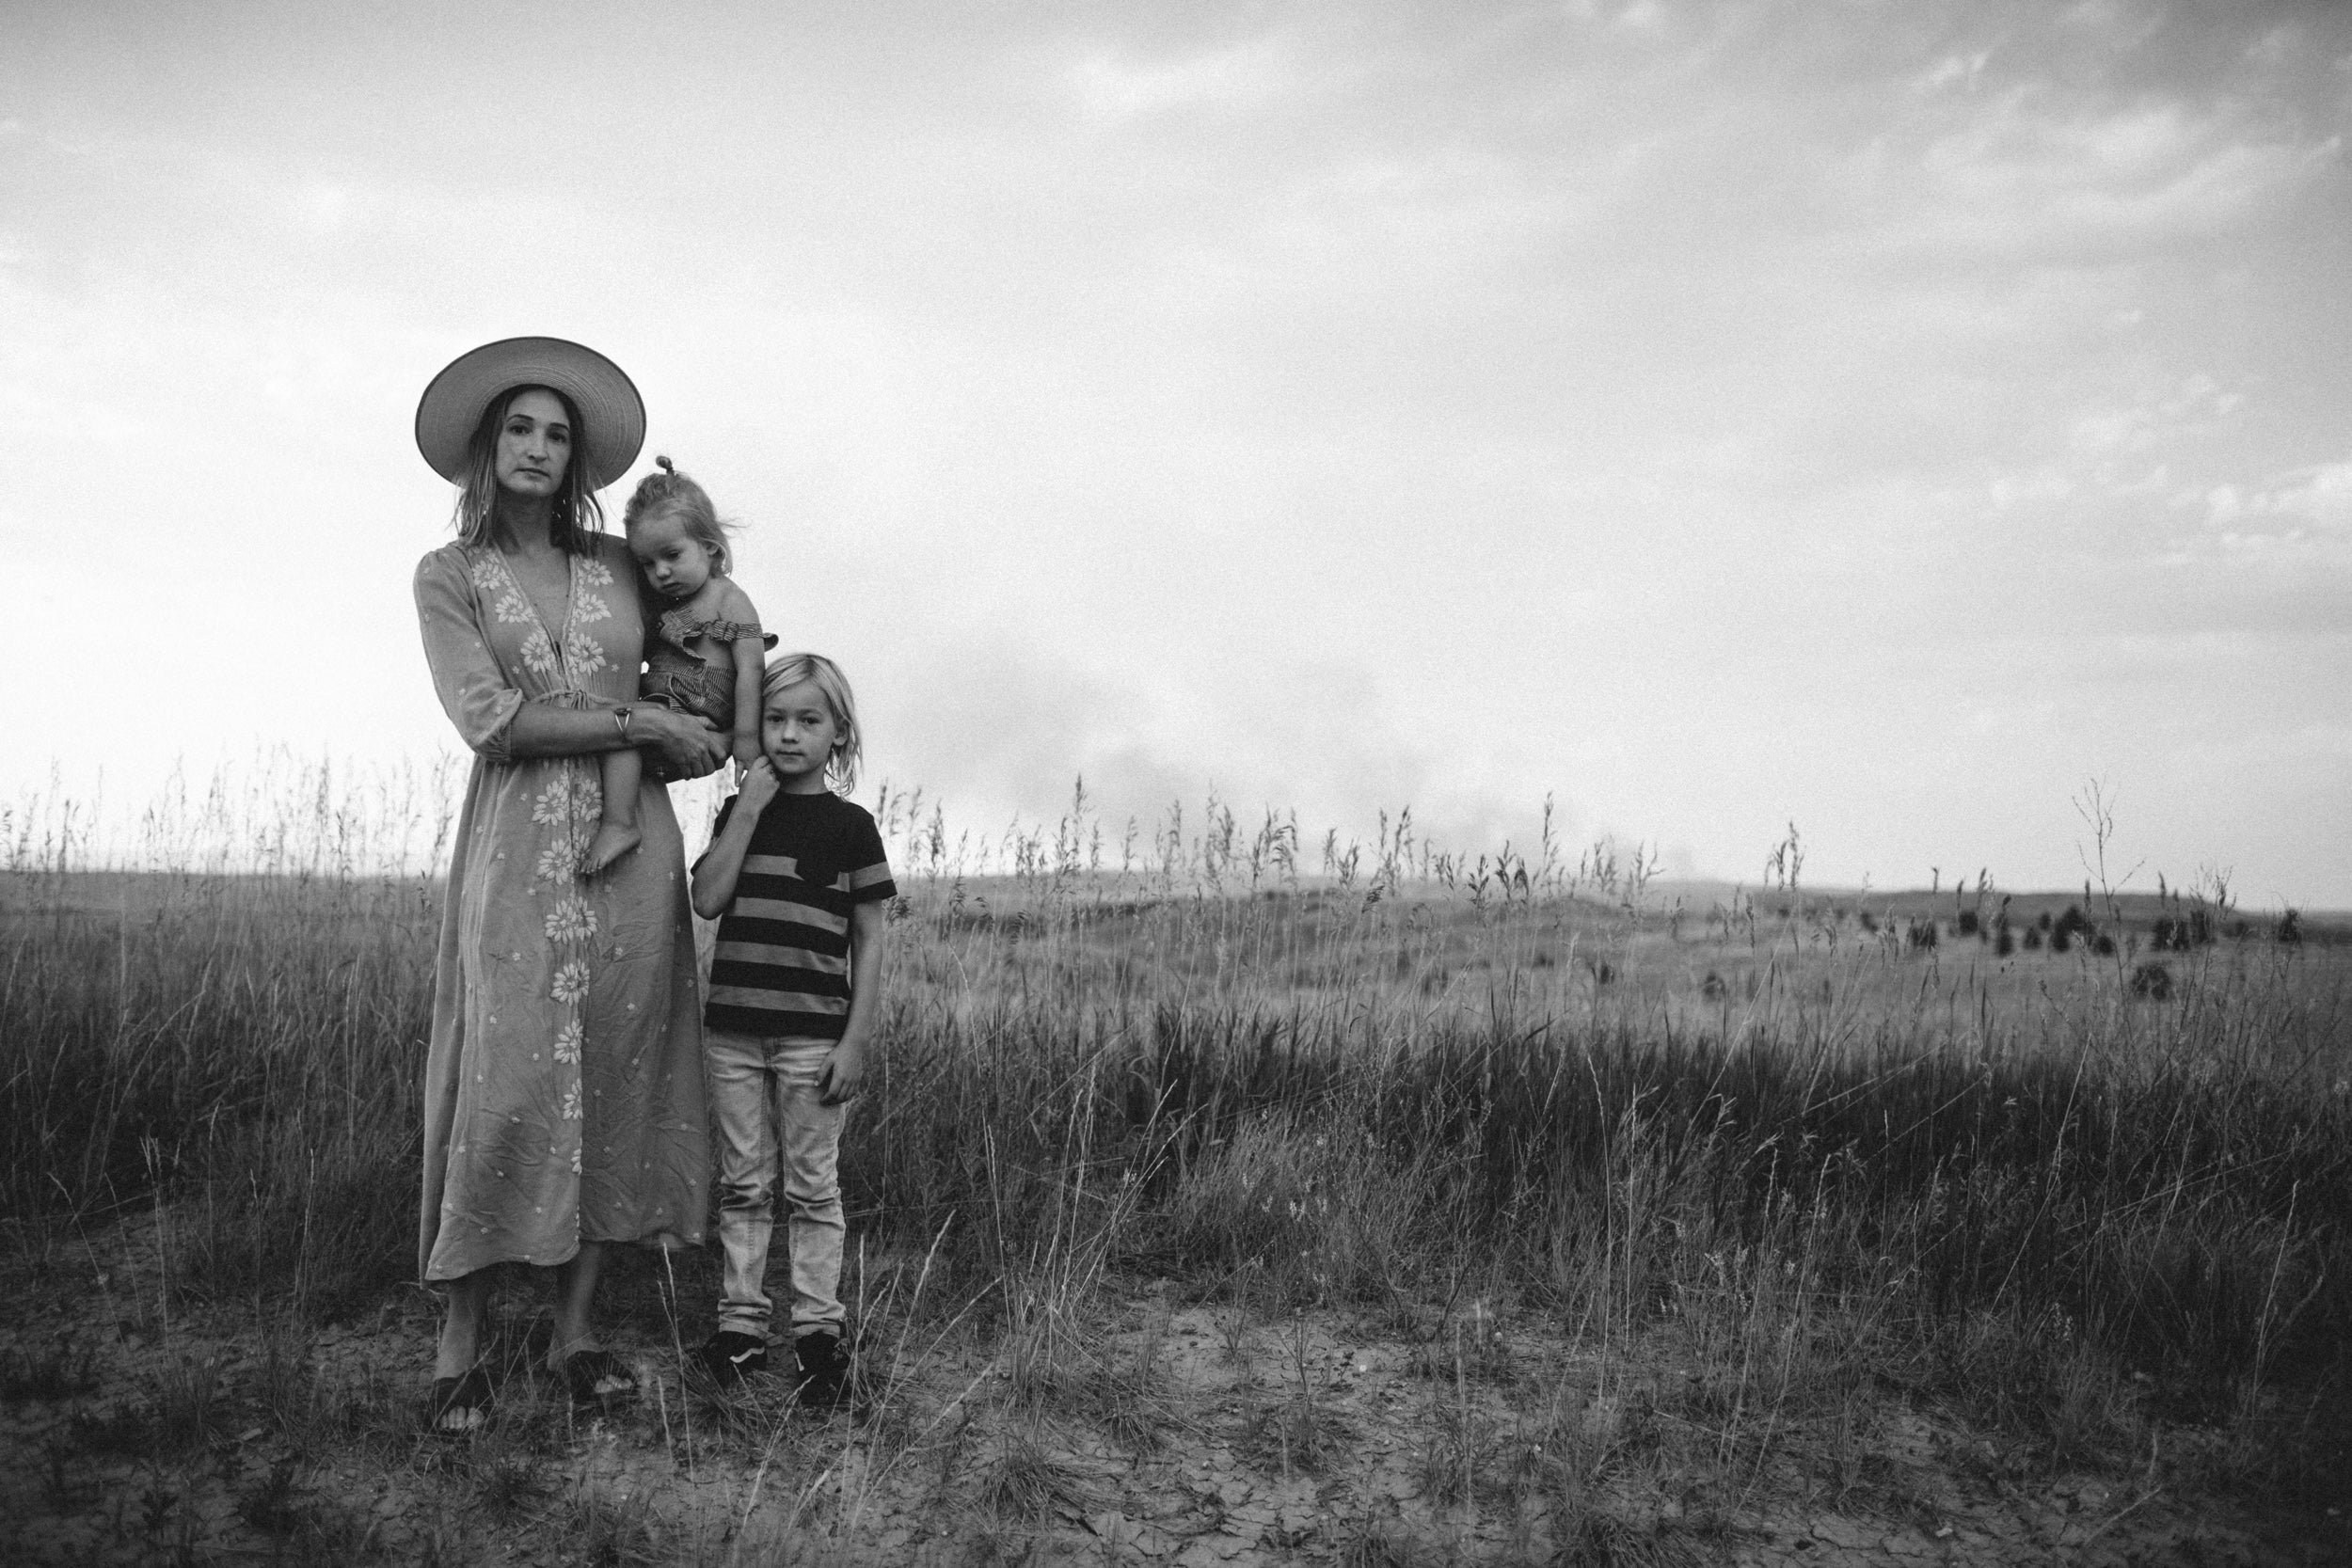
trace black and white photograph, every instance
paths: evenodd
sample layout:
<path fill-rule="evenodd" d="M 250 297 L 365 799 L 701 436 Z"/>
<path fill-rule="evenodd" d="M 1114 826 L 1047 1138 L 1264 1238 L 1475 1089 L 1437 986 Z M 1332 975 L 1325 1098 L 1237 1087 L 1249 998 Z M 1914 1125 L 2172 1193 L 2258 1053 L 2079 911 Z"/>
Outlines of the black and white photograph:
<path fill-rule="evenodd" d="M 0 1561 L 36 1565 L 388 1564 L 740 1568 L 2289 1565 L 2352 1561 L 2352 7 L 2330 0 L 915 0 L 889 3 L 12 0 L 0 35 Z"/>

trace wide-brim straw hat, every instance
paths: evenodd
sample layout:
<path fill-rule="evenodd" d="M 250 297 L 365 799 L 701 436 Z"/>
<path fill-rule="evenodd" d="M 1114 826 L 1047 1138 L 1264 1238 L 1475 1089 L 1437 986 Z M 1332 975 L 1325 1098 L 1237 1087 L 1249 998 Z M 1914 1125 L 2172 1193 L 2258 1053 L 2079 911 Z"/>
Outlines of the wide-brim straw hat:
<path fill-rule="evenodd" d="M 588 489 L 601 488 L 621 477 L 634 462 L 644 441 L 645 413 L 643 400 L 628 375 L 609 358 L 577 342 L 548 337 L 516 337 L 484 344 L 452 361 L 429 384 L 419 404 L 415 423 L 416 443 L 429 466 L 453 483 L 465 483 L 469 439 L 489 402 L 516 386 L 544 386 L 570 398 L 585 430 L 574 432 L 574 461 L 584 465 L 583 481 Z"/>

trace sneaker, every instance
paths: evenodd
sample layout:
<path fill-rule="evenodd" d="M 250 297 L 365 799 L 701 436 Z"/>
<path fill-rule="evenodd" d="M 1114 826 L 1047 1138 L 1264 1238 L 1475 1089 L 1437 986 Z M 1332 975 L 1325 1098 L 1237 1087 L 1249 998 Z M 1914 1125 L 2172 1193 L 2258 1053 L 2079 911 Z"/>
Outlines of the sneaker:
<path fill-rule="evenodd" d="M 722 1330 L 711 1337 L 701 1349 L 701 1358 L 715 1383 L 723 1387 L 737 1386 L 747 1376 L 767 1371 L 769 1368 L 769 1350 L 765 1341 L 757 1337 L 736 1330 Z"/>
<path fill-rule="evenodd" d="M 799 1399 L 804 1406 L 834 1407 L 846 1402 L 850 1393 L 852 1363 L 838 1333 L 821 1330 L 802 1335 L 795 1339 L 795 1354 L 800 1378 Z"/>

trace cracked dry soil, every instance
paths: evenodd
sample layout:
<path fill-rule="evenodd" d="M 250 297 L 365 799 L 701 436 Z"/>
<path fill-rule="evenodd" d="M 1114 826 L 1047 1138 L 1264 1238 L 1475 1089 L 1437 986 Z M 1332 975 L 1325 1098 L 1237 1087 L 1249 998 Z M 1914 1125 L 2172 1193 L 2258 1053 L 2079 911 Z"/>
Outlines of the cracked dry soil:
<path fill-rule="evenodd" d="M 1074 1323 L 980 1332 L 970 1313 L 926 1323 L 868 1318 L 864 1403 L 845 1415 L 802 1411 L 776 1379 L 723 1398 L 681 1377 L 678 1346 L 700 1336 L 642 1312 L 613 1336 L 643 1379 L 639 1398 L 614 1408 L 575 1412 L 531 1362 L 541 1316 L 523 1296 L 501 1307 L 505 1374 L 494 1420 L 471 1439 L 430 1438 L 417 1425 L 434 1318 L 421 1293 L 387 1304 L 365 1321 L 273 1336 L 247 1307 L 163 1312 L 157 1221 L 151 1215 L 76 1243 L 38 1289 L 13 1284 L 0 1346 L 8 1372 L 0 1421 L 0 1560 L 11 1563 L 1163 1563 L 1169 1564 L 1539 1562 L 1699 1564 L 2335 1564 L 2352 1562 L 2352 1537 L 2339 1510 L 2287 1514 L 2178 1489 L 2181 1464 L 2055 1476 L 2024 1462 L 2000 1439 L 1889 1392 L 1860 1410 L 1755 1422 L 1687 1395 L 1684 1374 L 1574 1346 L 1557 1328 L 1507 1310 L 1255 1313 L 1227 1304 L 1189 1303 L 1167 1281 L 1114 1280 Z M 2213 1437 L 2174 1429 L 2162 1434 L 2176 1456 Z"/>

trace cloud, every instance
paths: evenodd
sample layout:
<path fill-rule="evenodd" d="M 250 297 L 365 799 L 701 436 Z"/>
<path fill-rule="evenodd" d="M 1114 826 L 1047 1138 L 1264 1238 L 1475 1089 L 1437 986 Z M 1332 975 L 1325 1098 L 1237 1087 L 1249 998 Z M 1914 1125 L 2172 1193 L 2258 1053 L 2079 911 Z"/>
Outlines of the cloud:
<path fill-rule="evenodd" d="M 1173 806 L 1192 817 L 1213 800 L 1250 825 L 1267 813 L 1295 814 L 1302 831 L 1371 839 L 1381 816 L 1410 807 L 1423 832 L 1446 847 L 1494 849 L 1505 837 L 1525 845 L 1540 822 L 1542 789 L 1516 793 L 1492 779 L 1444 705 L 1417 703 L 1381 678 L 1344 665 L 1306 663 L 1257 668 L 1247 680 L 1203 669 L 1155 692 L 1133 678 L 1041 658 L 1018 641 L 1004 638 L 945 651 L 926 648 L 876 686 L 893 694 L 873 705 L 868 774 L 903 787 L 918 783 L 959 824 L 981 827 L 1011 817 L 1053 821 L 1067 812 L 1081 780 L 1093 813 L 1105 822 L 1159 822 Z"/>
<path fill-rule="evenodd" d="M 1956 254 L 1972 259 L 2092 261 L 2123 257 L 2225 235 L 2288 198 L 2340 162 L 2340 139 L 2299 142 L 2265 133 L 2230 106 L 2202 112 L 2177 102 L 2103 107 L 2036 87 L 2017 87 L 1929 143 L 1907 168 L 1901 161 L 1887 166 L 1889 175 L 1917 175 L 1910 218 L 1888 230 L 1883 243 L 1898 252 Z"/>
<path fill-rule="evenodd" d="M 1109 49 L 1091 50 L 1069 69 L 1065 78 L 1086 119 L 1097 124 L 1115 125 L 1189 108 L 1228 108 L 1273 102 L 1299 80 L 1284 41 L 1270 36 L 1173 58 L 1139 60 Z"/>
<path fill-rule="evenodd" d="M 2352 458 L 2297 469 L 2267 495 L 2271 509 L 2286 515 L 2302 516 L 2332 528 L 2352 527 Z"/>
<path fill-rule="evenodd" d="M 2219 531 L 2219 540 L 2233 548 L 2259 549 L 2285 538 L 2298 538 L 2312 524 L 2331 533 L 2352 530 L 2352 456 L 2340 460 L 2298 467 L 2252 484 L 2222 483 L 2183 499 L 2189 505 L 2201 504 L 2207 524 Z"/>

